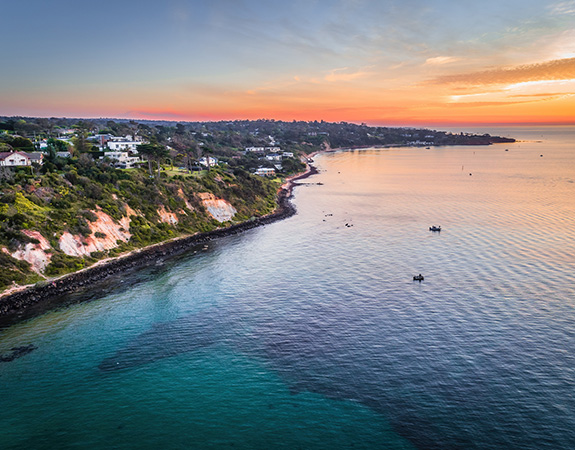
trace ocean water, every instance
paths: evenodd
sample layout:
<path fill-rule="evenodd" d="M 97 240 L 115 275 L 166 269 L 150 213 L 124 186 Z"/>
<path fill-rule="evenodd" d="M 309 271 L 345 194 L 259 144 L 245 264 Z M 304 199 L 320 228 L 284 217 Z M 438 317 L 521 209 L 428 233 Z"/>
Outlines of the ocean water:
<path fill-rule="evenodd" d="M 573 449 L 575 440 L 575 128 L 551 127 L 484 130 L 521 139 L 518 143 L 480 147 L 389 148 L 329 153 L 314 158 L 321 173 L 302 181 L 293 198 L 299 214 L 289 219 L 212 243 L 206 252 L 193 252 L 137 272 L 127 273 L 62 300 L 62 307 L 0 330 L 0 354 L 13 347 L 33 344 L 37 349 L 10 362 L 0 362 L 0 449 L 134 448 L 345 449 Z M 442 225 L 441 233 L 429 232 L 430 225 Z M 420 273 L 426 277 L 420 284 L 411 278 Z"/>

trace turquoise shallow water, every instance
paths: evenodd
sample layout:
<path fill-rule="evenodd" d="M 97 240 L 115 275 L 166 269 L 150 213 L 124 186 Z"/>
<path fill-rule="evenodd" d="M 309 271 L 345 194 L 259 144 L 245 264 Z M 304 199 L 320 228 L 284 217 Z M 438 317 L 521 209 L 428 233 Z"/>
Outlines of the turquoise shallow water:
<path fill-rule="evenodd" d="M 65 300 L 66 306 L 0 331 L 0 353 L 19 345 L 34 344 L 38 349 L 9 363 L 0 363 L 0 448 L 480 448 L 575 449 L 575 299 L 575 163 L 573 128 L 507 129 L 505 133 L 525 140 L 505 146 L 370 150 L 325 154 L 316 158 L 320 173 L 295 190 L 296 217 L 210 244 L 210 250 L 164 262 L 137 273 L 128 273 Z M 423 284 L 411 281 L 417 272 L 426 275 Z M 432 224 L 443 226 L 441 234 L 427 231 Z"/>

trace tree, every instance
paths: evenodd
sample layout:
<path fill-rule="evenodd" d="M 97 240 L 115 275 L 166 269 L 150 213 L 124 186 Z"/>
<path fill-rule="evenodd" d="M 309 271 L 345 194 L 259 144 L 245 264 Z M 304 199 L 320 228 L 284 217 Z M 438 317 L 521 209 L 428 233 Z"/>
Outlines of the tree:
<path fill-rule="evenodd" d="M 175 134 L 177 134 L 181 135 L 185 134 L 186 130 L 185 131 L 185 126 L 180 123 L 177 123 L 176 126 Z"/>
<path fill-rule="evenodd" d="M 47 139 L 47 161 L 54 163 L 56 160 L 58 152 L 66 152 L 70 150 L 67 143 L 63 141 L 52 138 Z"/>
<path fill-rule="evenodd" d="M 90 124 L 83 121 L 81 121 L 73 127 L 76 128 L 76 135 L 73 141 L 75 149 L 80 153 L 89 152 L 91 148 L 90 144 L 87 140 L 90 128 Z"/>
<path fill-rule="evenodd" d="M 163 145 L 151 143 L 149 144 L 142 144 L 137 146 L 138 153 L 146 157 L 148 161 L 148 165 L 149 169 L 150 177 L 152 176 L 152 166 L 151 161 L 157 161 L 158 172 L 157 176 L 159 179 L 160 173 L 160 160 L 168 156 L 169 154 L 168 150 Z"/>

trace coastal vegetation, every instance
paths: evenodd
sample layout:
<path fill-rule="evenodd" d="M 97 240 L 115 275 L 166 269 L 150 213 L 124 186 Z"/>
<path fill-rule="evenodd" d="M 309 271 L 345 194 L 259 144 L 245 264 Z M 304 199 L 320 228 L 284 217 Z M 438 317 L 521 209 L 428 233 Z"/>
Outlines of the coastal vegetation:
<path fill-rule="evenodd" d="M 180 123 L 147 121 L 22 118 L 0 118 L 0 153 L 37 152 L 42 158 L 17 167 L 0 166 L 0 260 L 3 270 L 0 276 L 0 291 L 15 285 L 25 285 L 85 268 L 100 260 L 180 236 L 209 231 L 269 214 L 276 208 L 276 195 L 284 177 L 303 171 L 306 155 L 328 148 L 379 145 L 416 145 L 485 144 L 504 141 L 504 138 L 411 129 L 373 127 L 345 123 L 307 122 L 285 122 L 269 120 L 198 123 Z M 105 142 L 128 137 L 137 143 L 137 164 L 125 168 L 111 157 Z M 262 168 L 275 175 L 268 177 L 254 175 Z"/>

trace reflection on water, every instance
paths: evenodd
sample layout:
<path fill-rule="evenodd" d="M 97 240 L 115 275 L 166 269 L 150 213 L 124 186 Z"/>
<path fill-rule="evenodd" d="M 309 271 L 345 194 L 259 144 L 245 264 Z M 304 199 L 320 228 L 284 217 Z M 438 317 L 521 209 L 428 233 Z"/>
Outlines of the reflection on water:
<path fill-rule="evenodd" d="M 545 136 L 504 146 L 367 150 L 326 154 L 316 158 L 320 171 L 311 184 L 296 189 L 297 215 L 287 220 L 218 241 L 209 252 L 187 257 L 159 269 L 124 276 L 129 288 L 108 287 L 88 303 L 75 304 L 2 331 L 0 350 L 33 343 L 38 349 L 0 367 L 4 407 L 0 412 L 0 442 L 10 447 L 57 447 L 79 445 L 101 448 L 167 447 L 320 448 L 477 448 L 566 449 L 575 448 L 575 356 L 574 352 L 575 284 L 571 276 L 575 271 L 575 155 L 570 144 L 573 133 L 543 130 L 517 130 L 525 140 L 538 133 Z M 411 280 L 419 272 L 426 276 L 422 284 Z M 441 233 L 429 232 L 430 225 L 442 225 Z"/>

